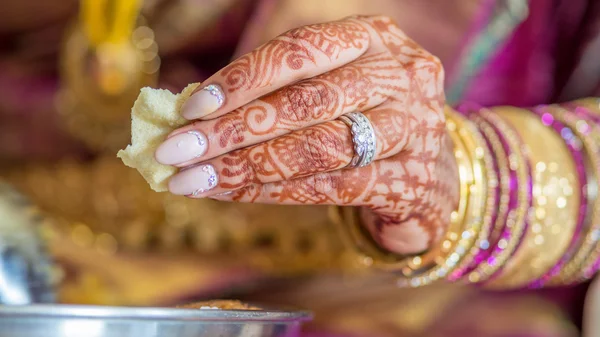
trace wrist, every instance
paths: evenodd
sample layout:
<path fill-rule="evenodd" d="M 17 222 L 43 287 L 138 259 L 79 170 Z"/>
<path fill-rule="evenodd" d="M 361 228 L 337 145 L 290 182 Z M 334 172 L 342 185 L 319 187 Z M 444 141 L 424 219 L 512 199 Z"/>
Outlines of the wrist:
<path fill-rule="evenodd" d="M 447 129 L 454 144 L 455 163 L 460 175 L 456 180 L 460 191 L 460 199 L 443 239 L 427 251 L 418 255 L 401 256 L 383 252 L 381 241 L 372 240 L 367 244 L 358 244 L 358 251 L 369 265 L 401 273 L 398 285 L 419 286 L 440 280 L 481 284 L 491 288 L 518 288 L 569 284 L 589 278 L 600 268 L 600 201 L 597 197 L 597 180 L 600 173 L 600 111 L 598 100 L 587 100 L 582 104 L 550 105 L 529 110 L 507 107 L 488 109 L 472 106 L 459 107 L 464 117 L 448 109 Z M 354 223 L 358 224 L 362 220 L 355 216 Z"/>

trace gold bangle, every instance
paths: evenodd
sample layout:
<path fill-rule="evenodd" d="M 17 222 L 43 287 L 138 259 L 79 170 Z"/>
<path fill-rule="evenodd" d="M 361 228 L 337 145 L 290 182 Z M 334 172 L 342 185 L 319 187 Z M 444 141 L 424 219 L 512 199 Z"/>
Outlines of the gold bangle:
<path fill-rule="evenodd" d="M 455 144 L 462 144 L 465 150 L 457 150 L 456 155 L 458 157 L 465 155 L 469 157 L 471 165 L 467 167 L 459 167 L 460 180 L 468 181 L 469 195 L 466 201 L 465 217 L 456 230 L 452 228 L 448 231 L 447 238 L 435 249 L 411 259 L 414 264 L 415 259 L 426 262 L 418 265 L 419 269 L 409 263 L 407 267 L 402 269 L 402 273 L 405 278 L 398 281 L 399 286 L 409 286 L 414 287 L 426 285 L 446 277 L 468 254 L 478 238 L 486 212 L 490 213 L 491 209 L 486 202 L 488 195 L 487 177 L 489 172 L 494 170 L 490 161 L 485 161 L 486 145 L 484 139 L 473 123 L 455 112 L 449 112 L 447 125 L 451 130 L 457 130 L 450 135 L 455 137 Z"/>
<path fill-rule="evenodd" d="M 561 258 L 569 244 L 575 227 L 580 202 L 579 194 L 572 192 L 580 185 L 575 173 L 575 164 L 564 141 L 551 129 L 543 124 L 538 117 L 529 111 L 510 107 L 492 109 L 500 116 L 516 129 L 524 144 L 523 151 L 529 159 L 529 165 L 532 169 L 533 187 L 533 207 L 527 218 L 529 223 L 523 241 L 514 254 L 506 263 L 498 276 L 486 284 L 491 288 L 521 288 L 540 278 Z M 552 204 L 556 207 L 547 207 Z M 560 224 L 564 224 L 562 229 Z"/>
<path fill-rule="evenodd" d="M 475 242 L 472 246 L 468 253 L 460 262 L 454 271 L 450 276 L 449 279 L 454 281 L 463 278 L 473 267 L 474 261 L 482 251 L 489 249 L 489 241 L 490 235 L 494 229 L 496 221 L 494 221 L 494 208 L 499 208 L 508 207 L 508 200 L 502 200 L 498 200 L 498 196 L 502 199 L 502 192 L 507 192 L 509 188 L 507 179 L 501 184 L 503 179 L 499 169 L 497 172 L 494 166 L 498 164 L 492 155 L 491 141 L 488 146 L 489 138 L 486 142 L 487 134 L 483 138 L 484 131 L 473 121 L 478 117 L 474 115 L 469 118 L 473 124 L 471 128 L 477 127 L 478 133 L 472 134 L 480 143 L 483 150 L 474 155 L 482 157 L 485 167 L 487 186 L 485 209 L 483 215 L 482 224 Z M 503 168 L 502 173 L 508 174 Z M 499 188 L 501 193 L 497 193 Z"/>
<path fill-rule="evenodd" d="M 510 191 L 510 169 L 508 161 L 508 156 L 505 151 L 498 136 L 487 122 L 479 116 L 473 116 L 471 119 L 475 122 L 481 132 L 489 142 L 489 156 L 491 157 L 493 153 L 497 168 L 497 173 L 495 181 L 499 190 L 499 198 L 490 198 L 490 200 L 495 201 L 494 207 L 497 207 L 496 221 L 490 225 L 489 230 L 485 233 L 486 241 L 495 238 L 499 238 L 503 227 L 505 223 L 510 201 L 509 195 Z"/>
<path fill-rule="evenodd" d="M 508 124 L 488 109 L 484 109 L 480 113 L 482 123 L 493 133 L 499 132 L 504 136 L 506 144 L 510 150 L 509 154 L 503 151 L 508 160 L 508 166 L 515 176 L 517 188 L 516 200 L 517 204 L 515 208 L 506 213 L 505 222 L 497 222 L 501 229 L 501 233 L 490 254 L 489 258 L 479 264 L 467 277 L 468 281 L 472 283 L 478 283 L 487 280 L 499 271 L 515 252 L 523 235 L 526 225 L 525 217 L 530 203 L 527 185 L 529 174 L 529 170 L 525 158 L 520 149 L 522 143 L 515 130 Z"/>
<path fill-rule="evenodd" d="M 583 270 L 588 263 L 589 258 L 600 238 L 600 200 L 597 195 L 597 182 L 600 175 L 600 148 L 598 148 L 600 132 L 595 124 L 586 122 L 570 112 L 558 106 L 549 106 L 548 110 L 558 120 L 570 128 L 582 144 L 587 176 L 587 217 L 584 221 L 584 227 L 581 231 L 582 239 L 580 239 L 579 245 L 570 257 L 567 263 L 561 268 L 560 272 L 552 277 L 548 284 L 553 285 L 562 285 L 574 282 L 579 278 L 579 272 Z M 584 127 L 593 130 L 588 134 L 581 131 Z"/>
<path fill-rule="evenodd" d="M 390 271 L 400 271 L 405 268 L 409 268 L 409 264 L 413 266 L 418 266 L 441 258 L 440 254 L 428 253 L 426 261 L 421 258 L 425 255 L 410 257 L 390 253 L 380 248 L 361 224 L 356 207 L 334 207 L 330 208 L 333 221 L 337 224 L 343 239 L 350 248 L 350 253 L 355 263 L 362 268 L 369 267 Z M 472 167 L 471 161 L 467 151 L 456 131 L 456 124 L 452 122 L 455 118 L 452 111 L 448 108 L 445 113 L 448 120 L 446 127 L 455 144 L 455 155 L 459 171 L 460 180 L 459 184 L 460 198 L 457 209 L 451 216 L 449 228 L 438 250 L 446 255 L 459 240 L 468 204 L 467 201 L 470 196 L 470 186 L 473 180 Z"/>
<path fill-rule="evenodd" d="M 490 258 L 504 260 L 499 254 L 494 252 L 504 230 L 507 221 L 510 197 L 510 170 L 507 153 L 505 151 L 500 139 L 494 130 L 485 119 L 477 115 L 470 117 L 478 126 L 480 130 L 490 142 L 490 145 L 496 159 L 500 188 L 500 197 L 497 201 L 497 214 L 494 223 L 490 223 L 490 228 L 488 230 L 482 229 L 481 237 L 485 237 L 485 245 L 481 248 L 490 251 L 486 259 L 471 267 L 471 269 L 463 278 L 464 282 L 473 283 L 481 282 L 494 273 L 497 269 L 501 267 L 500 263 L 489 265 L 487 259 Z M 523 223 L 519 223 L 521 224 L 513 226 L 509 236 L 516 242 L 512 245 L 508 240 L 505 248 L 499 252 L 507 256 L 511 254 L 522 231 Z M 522 195 L 526 195 L 526 190 Z"/>

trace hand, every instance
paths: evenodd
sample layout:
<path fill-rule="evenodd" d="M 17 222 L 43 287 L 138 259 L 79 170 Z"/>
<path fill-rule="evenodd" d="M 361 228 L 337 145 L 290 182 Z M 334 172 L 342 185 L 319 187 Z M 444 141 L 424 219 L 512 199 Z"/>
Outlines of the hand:
<path fill-rule="evenodd" d="M 397 253 L 415 253 L 427 249 L 442 236 L 458 198 L 458 180 L 451 144 L 446 134 L 444 116 L 443 70 L 439 60 L 410 40 L 388 17 L 354 17 L 335 22 L 307 26 L 289 31 L 233 62 L 204 82 L 205 87 L 194 93 L 182 107 L 182 116 L 195 122 L 175 131 L 157 150 L 156 158 L 159 162 L 184 168 L 169 183 L 169 190 L 175 194 L 229 201 L 288 204 L 349 205 L 362 207 L 365 224 L 375 240 L 384 248 Z M 374 163 L 361 168 L 347 169 L 354 154 L 351 130 L 337 117 L 353 111 L 363 112 L 373 125 L 377 144 Z"/>

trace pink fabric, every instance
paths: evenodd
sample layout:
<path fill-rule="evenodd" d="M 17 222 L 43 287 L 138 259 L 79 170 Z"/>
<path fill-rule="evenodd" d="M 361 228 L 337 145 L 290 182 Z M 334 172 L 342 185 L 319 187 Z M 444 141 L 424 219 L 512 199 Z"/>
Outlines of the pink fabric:
<path fill-rule="evenodd" d="M 583 48 L 581 32 L 588 12 L 593 5 L 590 0 L 564 0 L 560 1 L 530 0 L 529 15 L 526 21 L 514 32 L 504 46 L 500 46 L 496 54 L 490 61 L 473 79 L 463 98 L 466 101 L 473 101 L 485 106 L 504 105 L 529 106 L 554 102 L 565 84 L 577 61 L 577 57 Z M 591 94 L 581 92 L 579 97 Z"/>
<path fill-rule="evenodd" d="M 553 88 L 554 60 L 552 56 L 553 41 L 555 37 L 555 33 L 548 24 L 551 20 L 553 1 L 531 1 L 530 15 L 526 22 L 520 26 L 507 43 L 480 73 L 476 75 L 470 87 L 465 94 L 464 101 L 474 101 L 484 106 L 503 105 L 515 105 L 519 106 L 541 104 L 549 101 Z"/>

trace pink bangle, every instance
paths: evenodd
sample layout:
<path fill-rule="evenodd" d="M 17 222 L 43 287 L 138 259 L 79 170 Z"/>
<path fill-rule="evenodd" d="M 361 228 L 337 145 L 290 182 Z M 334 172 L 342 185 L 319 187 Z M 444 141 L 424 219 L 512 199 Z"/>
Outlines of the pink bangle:
<path fill-rule="evenodd" d="M 578 274 L 578 277 L 571 277 L 570 282 L 575 283 L 585 281 L 593 277 L 597 273 L 600 268 L 600 246 L 598 246 L 600 239 L 600 224 L 597 223 L 592 219 L 586 238 L 596 248 L 589 251 L 589 257 L 585 259 L 580 267 L 581 269 Z M 600 116 L 591 112 L 585 107 L 577 105 L 573 103 L 567 103 L 562 105 L 566 109 L 585 120 L 586 119 L 596 124 L 600 124 Z M 596 167 L 596 180 L 600 179 L 600 167 Z M 600 208 L 596 204 L 592 209 L 592 213 L 600 212 Z M 600 156 L 600 145 L 596 150 L 595 156 Z M 592 132 L 589 130 L 583 130 L 588 132 Z M 600 198 L 597 194 L 596 198 Z"/>
<path fill-rule="evenodd" d="M 510 189 L 510 196 L 509 209 L 513 210 L 519 207 L 518 195 L 519 187 L 516 171 L 511 168 Z M 527 194 L 526 205 L 527 209 L 531 209 L 533 202 L 533 184 L 531 166 L 530 168 L 529 160 L 525 160 L 527 175 L 526 188 Z M 488 115 L 483 117 L 495 131 L 500 139 L 506 152 L 509 157 L 511 156 L 509 141 L 503 133 L 493 122 Z M 526 216 L 523 220 L 523 227 L 517 239 L 518 241 L 515 247 L 511 253 L 509 259 L 518 251 L 523 242 L 529 226 Z M 499 239 L 510 240 L 512 235 L 512 228 L 505 226 Z M 495 263 L 494 255 L 505 249 L 497 245 L 488 260 L 488 263 L 491 264 Z M 494 279 L 501 273 L 502 269 L 500 268 L 485 281 L 488 282 Z"/>
<path fill-rule="evenodd" d="M 456 276 L 468 276 L 469 283 L 483 283 L 495 277 L 502 269 L 502 265 L 517 251 L 523 240 L 528 225 L 524 213 L 532 206 L 532 183 L 531 170 L 529 163 L 523 155 L 519 154 L 523 159 L 523 168 L 520 174 L 509 165 L 509 181 L 508 206 L 505 214 L 496 214 L 496 220 L 493 224 L 499 234 L 490 236 L 486 243 L 486 247 L 482 247 L 468 266 L 460 271 Z M 494 124 L 494 117 L 484 109 L 475 108 L 471 106 L 463 105 L 460 109 L 465 113 L 476 115 L 481 121 L 481 125 L 486 125 L 497 138 L 506 156 L 507 160 L 516 154 L 512 152 L 511 142 L 498 126 Z M 521 214 L 516 223 L 511 226 L 507 225 L 509 214 Z M 517 139 L 512 139 L 512 143 L 521 142 Z M 519 137 L 514 132 L 513 137 Z M 502 175 L 498 171 L 496 175 Z M 473 275 L 478 276 L 472 279 Z"/>

